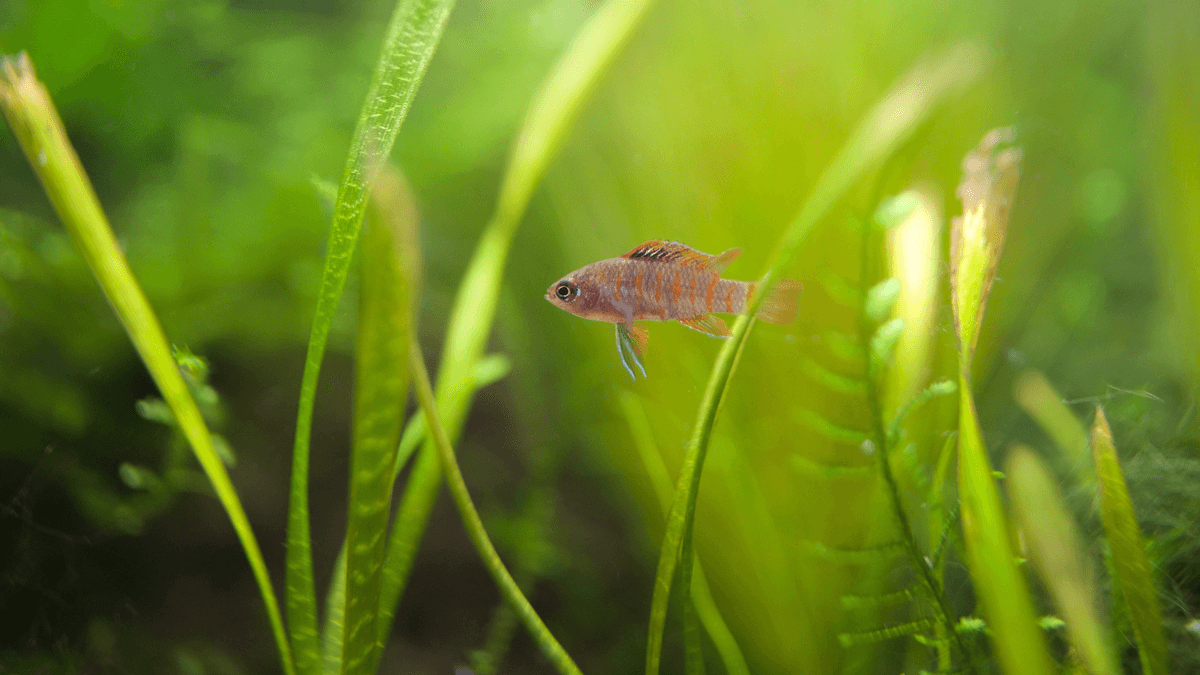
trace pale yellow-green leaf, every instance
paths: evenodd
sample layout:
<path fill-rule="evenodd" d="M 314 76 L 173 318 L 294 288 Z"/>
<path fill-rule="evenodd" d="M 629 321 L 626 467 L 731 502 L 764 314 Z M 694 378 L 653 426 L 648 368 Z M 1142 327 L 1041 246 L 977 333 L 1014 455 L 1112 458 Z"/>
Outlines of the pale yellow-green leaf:
<path fill-rule="evenodd" d="M 1120 672 L 1105 619 L 1101 611 L 1095 575 L 1087 559 L 1083 541 L 1048 470 L 1030 449 L 1018 445 L 1010 451 L 1006 467 L 1008 477 L 1007 486 L 1016 520 L 1024 534 L 1025 545 L 1065 624 L 1068 638 L 1076 653 L 1091 675 L 1115 675 Z"/>
<path fill-rule="evenodd" d="M 1162 616 L 1152 572 L 1143 539 L 1119 462 L 1112 434 L 1102 409 L 1097 405 L 1092 442 L 1100 496 L 1100 509 L 1116 575 L 1115 583 L 1119 586 L 1129 613 L 1143 671 L 1146 675 L 1165 675 L 1167 671 L 1167 646 L 1162 630 Z"/>

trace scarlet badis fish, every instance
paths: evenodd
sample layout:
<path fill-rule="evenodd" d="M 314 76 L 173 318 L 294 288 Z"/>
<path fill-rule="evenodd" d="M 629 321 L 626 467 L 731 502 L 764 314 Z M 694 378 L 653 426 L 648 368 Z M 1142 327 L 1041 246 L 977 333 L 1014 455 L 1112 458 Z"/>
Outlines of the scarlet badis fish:
<path fill-rule="evenodd" d="M 636 379 L 626 356 L 627 352 L 645 377 L 642 359 L 648 340 L 648 331 L 635 321 L 677 321 L 688 327 L 715 337 L 729 337 L 729 328 L 715 313 L 740 314 L 753 304 L 757 283 L 724 279 L 719 275 L 742 251 L 735 247 L 715 256 L 704 253 L 677 242 L 651 240 L 621 256 L 592 263 L 569 274 L 550 286 L 545 296 L 547 300 L 566 311 L 583 318 L 614 323 L 616 327 L 617 350 L 626 369 Z M 758 311 L 758 318 L 777 324 L 790 323 L 796 316 L 801 285 L 793 279 L 782 279 L 776 283 Z"/>

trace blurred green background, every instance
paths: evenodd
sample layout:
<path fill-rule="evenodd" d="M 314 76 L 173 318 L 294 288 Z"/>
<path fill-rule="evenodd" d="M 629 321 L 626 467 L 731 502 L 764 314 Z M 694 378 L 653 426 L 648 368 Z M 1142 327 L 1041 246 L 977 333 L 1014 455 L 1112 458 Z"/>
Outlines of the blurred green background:
<path fill-rule="evenodd" d="M 901 672 L 910 642 L 844 649 L 836 635 L 878 627 L 888 618 L 845 611 L 839 598 L 889 575 L 888 563 L 839 553 L 886 540 L 887 512 L 872 479 L 822 474 L 817 464 L 869 465 L 860 448 L 814 428 L 814 417 L 865 429 L 862 397 L 830 389 L 820 372 L 850 373 L 830 350 L 830 332 L 854 332 L 857 310 L 838 301 L 836 278 L 860 284 L 859 233 L 847 223 L 869 217 L 877 197 L 917 186 L 929 196 L 943 251 L 963 156 L 990 127 L 1015 124 L 1026 157 L 1007 242 L 979 346 L 977 386 L 983 430 L 998 467 L 1009 444 L 1021 440 L 1049 454 L 1054 445 L 1012 400 L 1013 381 L 1026 367 L 1043 371 L 1082 420 L 1097 400 L 1107 404 L 1144 528 L 1151 535 L 1176 666 L 1196 668 L 1200 470 L 1194 420 L 1200 305 L 1200 7 L 1166 2 L 1035 0 L 966 2 L 662 2 L 655 6 L 585 109 L 537 192 L 511 251 L 491 349 L 512 359 L 512 374 L 478 394 L 458 449 L 466 478 L 505 559 L 531 579 L 533 605 L 587 673 L 639 672 L 662 518 L 638 447 L 656 449 L 674 474 L 719 343 L 677 325 L 651 324 L 646 381 L 631 382 L 615 356 L 611 328 L 563 314 L 540 297 L 564 273 L 653 238 L 678 240 L 710 253 L 743 247 L 726 277 L 755 279 L 786 225 L 856 121 L 916 60 L 968 40 L 991 54 L 986 75 L 940 108 L 885 173 L 864 183 L 814 235 L 788 274 L 806 285 L 800 320 L 789 326 L 759 326 L 749 340 L 714 435 L 698 511 L 697 546 L 718 603 L 755 673 Z M 314 181 L 337 179 L 392 5 L 385 0 L 8 0 L 0 5 L 0 53 L 27 50 L 50 90 L 134 270 L 173 341 L 208 359 L 217 401 L 208 410 L 238 459 L 232 474 L 274 573 L 281 574 L 293 421 L 329 217 Z M 226 519 L 176 437 L 138 412 L 137 402 L 157 393 L 7 130 L 0 137 L 0 663 L 64 672 L 276 672 L 276 655 L 250 571 Z M 420 210 L 426 273 L 419 336 L 431 360 L 437 356 L 452 295 L 493 205 L 507 147 L 540 81 L 597 3 L 578 0 L 459 0 L 392 155 L 411 180 Z M 482 647 L 499 597 L 443 498 L 416 561 L 381 672 L 448 673 Z M 313 529 L 318 586 L 326 584 L 344 528 L 355 298 L 352 280 L 321 380 L 313 442 Z M 954 372 L 945 262 L 933 263 L 940 308 L 930 324 L 928 356 L 907 364 L 917 385 Z M 956 411 L 951 401 L 931 406 L 911 428 L 913 465 L 935 458 Z M 502 672 L 552 672 L 520 630 Z M 964 567 L 955 562 L 947 574 L 956 610 L 966 615 L 974 605 Z M 157 489 L 134 488 L 123 463 L 176 477 Z M 668 671 L 680 670 L 678 631 L 668 631 Z M 881 261 L 865 285 L 892 274 Z M 1119 634 L 1127 665 L 1137 662 Z"/>

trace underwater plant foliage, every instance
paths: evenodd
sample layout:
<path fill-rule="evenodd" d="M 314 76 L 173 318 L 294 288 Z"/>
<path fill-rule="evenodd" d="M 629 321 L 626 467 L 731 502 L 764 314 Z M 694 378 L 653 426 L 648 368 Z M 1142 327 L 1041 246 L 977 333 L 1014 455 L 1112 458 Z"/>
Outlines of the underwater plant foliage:
<path fill-rule="evenodd" d="M 321 301 L 329 322 L 306 466 L 313 594 L 301 606 L 301 675 L 326 667 L 354 672 L 642 673 L 656 575 L 682 465 L 724 342 L 674 323 L 650 323 L 644 376 L 632 381 L 613 345 L 613 326 L 570 316 L 542 298 L 568 272 L 653 240 L 677 241 L 710 254 L 740 247 L 725 275 L 755 281 L 770 270 L 803 285 L 797 320 L 780 326 L 755 320 L 732 356 L 727 381 L 714 399 L 693 516 L 686 590 L 679 574 L 666 579 L 660 672 L 804 673 L 1011 672 L 1002 654 L 1022 649 L 1057 672 L 1200 669 L 1200 11 L 1183 3 L 591 3 L 583 0 L 434 3 L 449 13 L 387 160 L 401 172 L 419 230 L 419 293 L 410 320 L 359 316 L 379 295 L 359 297 L 380 254 L 365 237 L 341 240 L 344 292 Z M 339 183 L 393 15 L 432 4 L 413 0 L 0 2 L 0 54 L 28 53 L 107 216 L 120 253 L 169 342 L 271 573 L 257 578 L 185 435 L 10 127 L 0 131 L 0 664 L 6 672 L 287 672 L 259 586 L 273 581 L 287 629 L 294 630 L 285 579 L 298 405 Z M 994 128 L 1020 151 L 1018 178 L 978 291 L 986 303 L 967 343 L 959 339 L 953 282 L 955 221 L 971 210 L 959 190 L 967 157 Z M 345 601 L 348 500 L 369 493 L 376 509 L 353 521 L 399 543 L 408 556 L 382 572 L 399 599 L 391 608 L 354 607 L 365 663 L 320 657 Z M 970 501 L 988 470 L 1008 472 L 1015 446 L 1025 483 L 993 473 L 995 550 L 1011 549 L 1013 574 L 992 588 L 972 558 Z M 388 448 L 362 437 L 364 333 L 389 350 L 377 426 Z M 352 556 L 356 587 L 380 594 L 375 562 L 386 557 L 379 541 Z M 1119 546 L 1105 517 L 1103 485 L 1123 484 Z M 791 247 L 789 227 L 815 195 L 835 195 Z M 1070 566 L 1048 559 L 1047 532 L 1071 531 Z M 413 388 L 406 359 L 423 354 L 433 392 Z M 353 487 L 352 443 L 380 466 Z M 1091 447 L 1101 405 L 1110 430 L 1102 467 Z M 988 607 L 1006 592 L 1028 598 L 1028 613 Z M 1131 558 L 1142 570 L 1131 607 L 1121 575 Z M 1088 582 L 1067 587 L 1049 577 L 1062 569 L 1087 568 Z M 1053 529 L 1021 505 L 1052 503 Z M 463 484 L 439 488 L 450 459 Z M 399 475 L 389 504 L 378 476 Z M 997 616 L 1032 617 L 1014 633 Z M 875 117 L 882 101 L 911 115 Z M 964 444 L 975 482 L 962 481 Z"/>

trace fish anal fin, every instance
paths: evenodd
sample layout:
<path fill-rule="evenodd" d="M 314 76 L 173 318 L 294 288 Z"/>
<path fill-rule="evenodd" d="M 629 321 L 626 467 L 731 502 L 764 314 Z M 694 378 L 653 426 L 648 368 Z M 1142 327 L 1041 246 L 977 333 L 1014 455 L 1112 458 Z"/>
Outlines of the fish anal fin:
<path fill-rule="evenodd" d="M 686 319 L 679 319 L 679 323 L 698 331 L 714 337 L 727 337 L 731 334 L 728 327 L 722 319 L 712 314 L 708 314 Z"/>
<path fill-rule="evenodd" d="M 718 273 L 722 270 L 740 254 L 741 248 L 732 248 L 718 255 L 711 255 L 692 248 L 678 242 L 671 242 L 663 240 L 650 240 L 636 247 L 622 256 L 622 258 L 662 262 L 691 263 L 699 266 L 712 268 Z"/>

